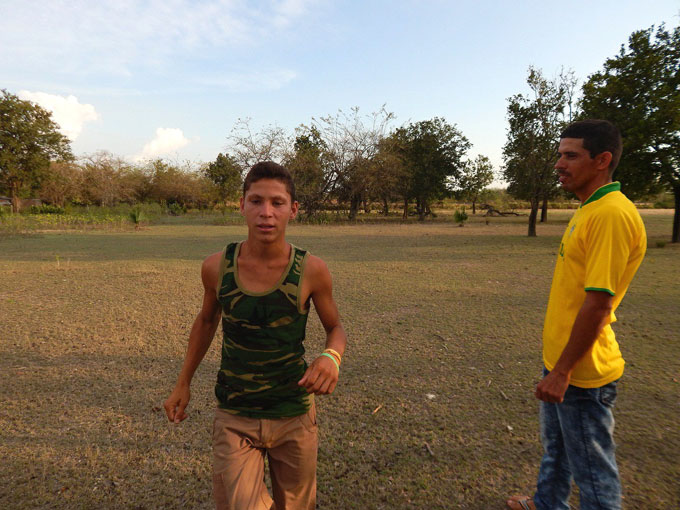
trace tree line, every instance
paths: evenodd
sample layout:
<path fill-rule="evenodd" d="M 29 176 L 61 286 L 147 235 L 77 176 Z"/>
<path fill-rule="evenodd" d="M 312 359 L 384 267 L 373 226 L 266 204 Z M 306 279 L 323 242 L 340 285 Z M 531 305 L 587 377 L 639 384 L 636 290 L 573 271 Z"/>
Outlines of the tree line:
<path fill-rule="evenodd" d="M 503 175 L 508 184 L 508 192 L 515 197 L 528 200 L 531 206 L 529 221 L 529 236 L 536 235 L 536 219 L 538 208 L 560 191 L 553 166 L 557 156 L 557 136 L 572 119 L 599 118 L 610 120 L 620 128 L 623 140 L 623 156 L 613 177 L 621 182 L 623 192 L 632 200 L 664 190 L 673 192 L 675 204 L 673 223 L 672 242 L 680 242 L 680 26 L 670 31 L 662 25 L 634 32 L 629 38 L 627 45 L 622 45 L 618 54 L 606 60 L 602 70 L 588 77 L 582 87 L 580 97 L 576 100 L 576 80 L 572 72 L 563 72 L 553 79 L 545 78 L 539 69 L 529 68 L 527 81 L 531 94 L 508 97 L 508 137 L 503 149 L 504 162 Z"/>
<path fill-rule="evenodd" d="M 105 152 L 74 160 L 68 141 L 43 109 L 4 90 L 0 99 L 0 191 L 10 195 L 14 203 L 21 194 L 39 193 L 44 200 L 56 204 L 71 202 L 104 205 L 153 201 L 198 206 L 236 198 L 245 171 L 257 161 L 272 160 L 288 166 L 295 180 L 302 214 L 311 217 L 330 208 L 347 210 L 349 219 L 355 219 L 360 210 L 377 206 L 387 215 L 394 203 L 402 204 L 404 218 L 411 209 L 422 220 L 432 213 L 432 202 L 451 195 L 472 202 L 474 212 L 481 193 L 493 180 L 494 170 L 487 157 L 468 158 L 471 144 L 457 126 L 440 117 L 393 127 L 394 115 L 383 108 L 365 115 L 357 108 L 314 119 L 289 133 L 274 125 L 253 132 L 248 119 L 238 120 L 227 139 L 226 151 L 209 164 L 179 163 L 158 159 L 134 165 Z M 587 78 L 579 93 L 574 73 L 564 71 L 550 80 L 537 68 L 529 67 L 527 81 L 530 94 L 516 94 L 507 99 L 507 139 L 503 149 L 503 165 L 499 173 L 508 184 L 509 195 L 530 203 L 529 236 L 535 236 L 538 211 L 542 207 L 544 220 L 548 201 L 561 193 L 553 166 L 556 160 L 559 133 L 572 120 L 589 117 L 610 119 L 623 131 L 624 155 L 615 176 L 628 196 L 634 199 L 668 189 L 675 196 L 672 242 L 680 242 L 680 27 L 668 31 L 663 25 L 634 32 L 617 55 L 606 60 L 603 69 Z"/>
<path fill-rule="evenodd" d="M 390 131 L 388 127 L 394 116 L 383 108 L 371 114 L 363 115 L 358 108 L 313 120 L 310 125 L 300 125 L 292 136 L 277 126 L 269 126 L 257 131 L 252 130 L 248 118 L 237 121 L 228 138 L 228 150 L 209 163 L 177 162 L 159 159 L 134 164 L 105 151 L 74 159 L 68 140 L 59 133 L 49 114 L 36 105 L 3 91 L 2 115 L 0 191 L 9 193 L 15 206 L 22 195 L 37 195 L 47 203 L 62 206 L 69 203 L 110 206 L 120 203 L 158 202 L 186 207 L 201 207 L 237 199 L 245 172 L 257 161 L 270 160 L 280 162 L 289 168 L 294 179 L 303 216 L 311 217 L 330 208 L 347 209 L 349 219 L 355 219 L 359 211 L 379 202 L 384 214 L 389 214 L 391 203 L 402 201 L 405 217 L 412 202 L 421 220 L 431 213 L 430 203 L 455 192 L 476 201 L 481 191 L 493 180 L 493 168 L 486 157 L 479 157 L 473 162 L 464 158 L 471 145 L 457 127 L 440 118 L 410 124 Z"/>

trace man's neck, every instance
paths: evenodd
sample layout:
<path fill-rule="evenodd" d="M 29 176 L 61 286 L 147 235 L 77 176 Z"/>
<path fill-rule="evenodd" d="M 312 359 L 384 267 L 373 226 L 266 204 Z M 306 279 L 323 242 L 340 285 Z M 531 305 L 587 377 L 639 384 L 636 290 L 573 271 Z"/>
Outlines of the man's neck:
<path fill-rule="evenodd" d="M 606 179 L 593 182 L 586 188 L 584 192 L 576 194 L 582 204 L 586 202 L 593 194 L 596 190 L 604 186 L 613 182 L 609 175 Z"/>
<path fill-rule="evenodd" d="M 241 248 L 240 253 L 245 256 L 263 260 L 274 260 L 278 258 L 288 257 L 290 248 L 284 237 L 281 239 L 271 243 L 264 243 L 249 239 L 244 242 Z"/>

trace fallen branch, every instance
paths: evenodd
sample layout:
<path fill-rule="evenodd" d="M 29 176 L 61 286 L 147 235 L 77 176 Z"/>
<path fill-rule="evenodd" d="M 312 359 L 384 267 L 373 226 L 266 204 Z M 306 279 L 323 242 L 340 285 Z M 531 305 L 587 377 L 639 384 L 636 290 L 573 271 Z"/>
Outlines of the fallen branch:
<path fill-rule="evenodd" d="M 501 216 L 503 217 L 512 215 L 515 216 L 521 216 L 525 214 L 518 213 L 514 211 L 507 211 L 503 212 L 495 208 L 489 204 L 481 204 L 480 207 L 482 209 L 486 209 L 487 211 L 484 216 Z"/>

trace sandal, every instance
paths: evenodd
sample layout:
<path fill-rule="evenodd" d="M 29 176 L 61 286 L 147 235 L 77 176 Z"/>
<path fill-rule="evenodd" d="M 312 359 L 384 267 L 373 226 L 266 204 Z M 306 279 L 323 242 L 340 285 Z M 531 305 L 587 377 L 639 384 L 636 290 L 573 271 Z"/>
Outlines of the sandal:
<path fill-rule="evenodd" d="M 531 498 L 527 496 L 511 496 L 506 502 L 506 507 L 511 510 L 536 510 L 533 502 Z"/>

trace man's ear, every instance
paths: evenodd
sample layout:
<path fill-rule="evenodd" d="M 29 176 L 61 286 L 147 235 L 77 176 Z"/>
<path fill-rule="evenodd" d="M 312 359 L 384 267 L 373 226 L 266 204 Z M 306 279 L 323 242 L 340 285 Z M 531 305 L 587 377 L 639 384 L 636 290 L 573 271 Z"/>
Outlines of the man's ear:
<path fill-rule="evenodd" d="M 298 201 L 294 201 L 291 205 L 291 209 L 290 220 L 293 220 L 296 216 L 299 210 L 299 205 Z"/>
<path fill-rule="evenodd" d="M 243 215 L 244 213 L 244 201 L 245 197 L 243 196 L 241 196 L 239 200 L 240 213 Z"/>
<path fill-rule="evenodd" d="M 612 152 L 606 151 L 596 155 L 595 158 L 598 169 L 603 170 L 608 170 L 610 165 L 613 158 Z"/>

